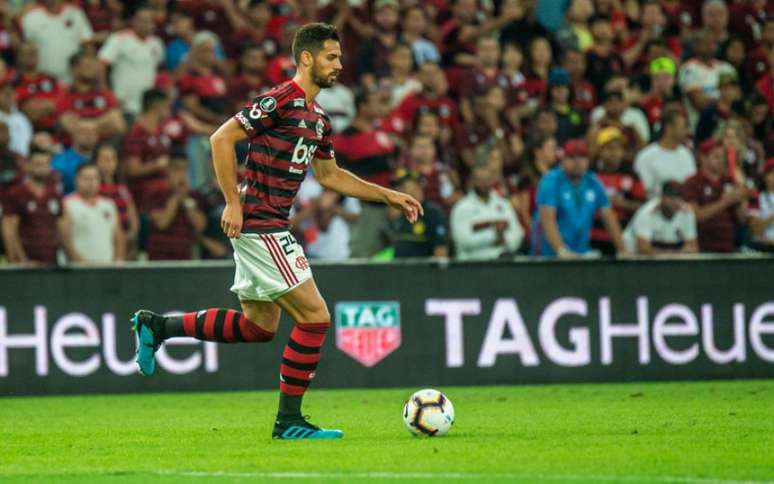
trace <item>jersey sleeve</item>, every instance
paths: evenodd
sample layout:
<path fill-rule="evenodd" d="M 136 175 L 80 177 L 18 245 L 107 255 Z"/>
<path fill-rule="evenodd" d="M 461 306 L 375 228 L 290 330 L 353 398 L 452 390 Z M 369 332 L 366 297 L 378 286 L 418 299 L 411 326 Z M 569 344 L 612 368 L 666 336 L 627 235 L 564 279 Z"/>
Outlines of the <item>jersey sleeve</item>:
<path fill-rule="evenodd" d="M 277 125 L 282 113 L 283 109 L 279 107 L 275 98 L 269 95 L 262 95 L 257 97 L 249 104 L 234 115 L 234 118 L 251 138 L 260 134 L 272 128 Z"/>
<path fill-rule="evenodd" d="M 98 58 L 103 62 L 110 64 L 114 63 L 118 57 L 119 53 L 120 46 L 120 42 L 118 34 L 112 33 L 107 39 L 98 53 Z"/>
<path fill-rule="evenodd" d="M 315 153 L 315 158 L 326 160 L 331 160 L 335 158 L 335 154 L 333 149 L 332 134 L 332 127 L 330 122 L 326 117 L 326 124 L 324 132 L 321 140 Z"/>
<path fill-rule="evenodd" d="M 547 206 L 553 208 L 557 208 L 559 204 L 556 181 L 556 177 L 552 176 L 544 176 L 540 183 L 539 181 L 536 198 L 536 204 L 538 207 Z"/>

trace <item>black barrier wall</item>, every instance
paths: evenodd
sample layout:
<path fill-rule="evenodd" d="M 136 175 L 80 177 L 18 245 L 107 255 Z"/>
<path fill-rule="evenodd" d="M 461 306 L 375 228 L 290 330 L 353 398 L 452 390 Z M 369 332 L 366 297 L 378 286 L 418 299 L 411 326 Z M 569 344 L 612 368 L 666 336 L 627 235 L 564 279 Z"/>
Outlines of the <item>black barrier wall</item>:
<path fill-rule="evenodd" d="M 315 266 L 315 278 L 328 302 L 333 321 L 314 387 L 358 387 L 656 380 L 773 377 L 774 368 L 774 259 L 730 259 L 689 261 L 543 262 L 435 265 L 431 264 Z M 163 311 L 192 310 L 215 306 L 238 307 L 235 297 L 228 290 L 232 277 L 232 267 L 168 266 L 114 269 L 0 270 L 0 395 L 201 390 L 276 389 L 280 356 L 292 322 L 283 317 L 278 338 L 266 345 L 218 345 L 186 339 L 172 340 L 159 355 L 157 376 L 139 377 L 133 359 L 135 343 L 127 318 L 137 307 Z"/>

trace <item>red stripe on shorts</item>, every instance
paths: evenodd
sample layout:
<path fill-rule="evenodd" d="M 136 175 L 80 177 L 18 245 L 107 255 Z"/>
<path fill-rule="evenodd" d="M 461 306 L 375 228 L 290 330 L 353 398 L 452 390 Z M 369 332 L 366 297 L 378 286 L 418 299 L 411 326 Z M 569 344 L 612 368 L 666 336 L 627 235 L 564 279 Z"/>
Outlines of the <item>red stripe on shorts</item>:
<path fill-rule="evenodd" d="M 292 286 L 291 280 L 288 276 L 284 268 L 278 260 L 278 258 L 274 250 L 274 248 L 269 239 L 272 237 L 265 235 L 261 234 L 260 237 L 266 246 L 275 264 L 286 283 L 288 287 Z"/>
<path fill-rule="evenodd" d="M 284 254 L 279 244 L 276 240 L 273 235 L 268 235 L 267 237 L 274 246 L 276 250 L 279 255 L 280 263 L 284 265 L 292 283 L 291 285 L 298 284 L 298 280 L 288 261 L 284 256 Z"/>

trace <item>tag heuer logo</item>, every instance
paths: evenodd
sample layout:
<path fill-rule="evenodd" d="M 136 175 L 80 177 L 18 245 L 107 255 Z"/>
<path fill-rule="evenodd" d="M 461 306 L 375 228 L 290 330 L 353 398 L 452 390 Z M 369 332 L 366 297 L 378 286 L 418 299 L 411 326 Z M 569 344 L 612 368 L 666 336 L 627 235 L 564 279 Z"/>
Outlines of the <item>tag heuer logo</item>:
<path fill-rule="evenodd" d="M 336 344 L 339 349 L 367 367 L 372 367 L 399 347 L 401 343 L 400 314 L 400 303 L 395 301 L 370 301 L 368 302 L 338 302 L 335 307 L 336 335 Z"/>
<path fill-rule="evenodd" d="M 277 104 L 275 98 L 269 96 L 264 98 L 260 101 L 259 106 L 261 110 L 267 113 L 273 112 L 276 108 Z"/>

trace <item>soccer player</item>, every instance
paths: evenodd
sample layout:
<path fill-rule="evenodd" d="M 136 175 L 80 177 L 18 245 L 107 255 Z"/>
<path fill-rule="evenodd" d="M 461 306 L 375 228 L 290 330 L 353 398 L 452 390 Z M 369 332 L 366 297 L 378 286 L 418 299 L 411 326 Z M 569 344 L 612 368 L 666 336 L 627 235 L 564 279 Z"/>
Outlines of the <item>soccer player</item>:
<path fill-rule="evenodd" d="M 322 429 L 308 422 L 301 412 L 302 398 L 314 376 L 330 321 L 326 304 L 319 292 L 302 249 L 290 233 L 288 217 L 293 200 L 310 164 L 318 181 L 326 188 L 367 201 L 383 202 L 401 211 L 412 224 L 423 212 L 420 203 L 408 195 L 364 181 L 337 166 L 331 141 L 331 121 L 314 99 L 321 89 L 333 86 L 342 68 L 340 42 L 335 28 L 329 24 L 312 23 L 298 29 L 291 47 L 298 71 L 295 77 L 261 95 L 221 126 L 211 137 L 215 174 L 226 201 L 220 225 L 232 242 L 236 265 L 234 283 L 230 290 L 239 296 L 242 312 L 218 307 L 166 318 L 146 310 L 138 310 L 131 318 L 141 341 L 136 358 L 142 374 L 151 375 L 155 370 L 155 353 L 164 340 L 171 337 L 188 336 L 207 341 L 259 343 L 271 341 L 276 333 L 281 310 L 285 310 L 296 323 L 284 350 L 280 370 L 280 389 L 279 408 L 272 436 L 279 439 L 341 438 L 344 434 L 339 430 Z M 237 188 L 235 144 L 246 138 L 250 143 L 245 178 Z"/>

